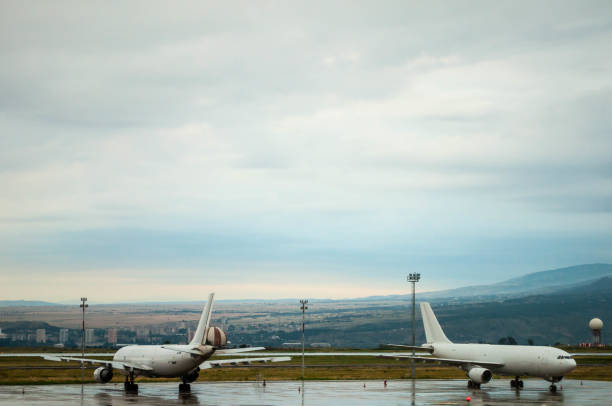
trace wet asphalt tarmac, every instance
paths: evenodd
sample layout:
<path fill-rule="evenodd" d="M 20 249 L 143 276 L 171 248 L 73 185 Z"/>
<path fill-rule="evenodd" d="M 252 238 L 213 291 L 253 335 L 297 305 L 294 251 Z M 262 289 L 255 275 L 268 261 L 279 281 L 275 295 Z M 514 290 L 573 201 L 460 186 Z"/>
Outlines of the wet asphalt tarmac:
<path fill-rule="evenodd" d="M 495 380 L 479 390 L 467 390 L 466 380 L 417 380 L 413 386 L 411 380 L 390 380 L 385 389 L 383 381 L 306 381 L 302 391 L 301 382 L 268 382 L 265 387 L 262 382 L 199 382 L 191 385 L 191 395 L 178 395 L 178 383 L 140 383 L 139 393 L 135 395 L 124 393 L 122 384 L 58 385 L 24 386 L 0 386 L 0 405 L 168 405 L 238 405 L 242 406 L 279 405 L 311 406 L 328 405 L 348 406 L 375 405 L 612 405 L 612 382 L 586 381 L 563 381 L 556 394 L 549 393 L 547 381 L 535 380 L 525 380 L 525 388 L 519 392 L 511 389 L 508 380 Z M 465 400 L 469 395 L 470 401 Z"/>

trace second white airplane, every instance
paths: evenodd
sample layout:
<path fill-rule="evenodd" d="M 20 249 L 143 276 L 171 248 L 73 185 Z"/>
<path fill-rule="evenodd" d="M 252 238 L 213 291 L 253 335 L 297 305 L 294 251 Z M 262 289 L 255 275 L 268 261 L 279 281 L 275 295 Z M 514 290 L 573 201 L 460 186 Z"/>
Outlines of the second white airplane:
<path fill-rule="evenodd" d="M 486 384 L 491 380 L 493 373 L 516 377 L 510 382 L 511 387 L 519 389 L 523 387 L 523 382 L 519 377 L 526 376 L 540 377 L 550 382 L 550 392 L 557 392 L 555 383 L 561 381 L 564 375 L 576 368 L 576 361 L 566 352 L 555 347 L 537 346 L 475 344 L 456 344 L 451 342 L 444 333 L 429 303 L 421 303 L 421 311 L 427 343 L 415 348 L 432 353 L 433 357 L 422 357 L 407 355 L 396 355 L 388 357 L 395 358 L 405 358 L 429 361 L 436 361 L 457 366 L 465 370 L 469 379 L 468 388 L 479 388 L 481 384 Z M 408 346 L 398 346 L 396 347 L 413 348 Z"/>
<path fill-rule="evenodd" d="M 150 377 L 180 377 L 183 383 L 179 385 L 179 391 L 184 392 L 190 391 L 190 383 L 198 378 L 200 370 L 224 365 L 249 364 L 255 362 L 272 362 L 289 361 L 291 357 L 271 357 L 213 360 L 208 360 L 213 354 L 224 355 L 266 349 L 262 347 L 253 347 L 234 349 L 224 349 L 227 342 L 226 334 L 219 328 L 210 326 L 210 322 L 213 305 L 214 293 L 211 293 L 203 311 L 193 338 L 188 345 L 132 345 L 121 348 L 114 355 L 112 360 L 104 360 L 57 356 L 44 356 L 45 359 L 55 361 L 76 361 L 85 363 L 102 365 L 94 371 L 94 378 L 101 383 L 107 383 L 112 379 L 114 370 L 125 375 L 125 390 L 129 392 L 138 392 L 138 385 L 134 383 L 134 378 L 140 375 Z"/>

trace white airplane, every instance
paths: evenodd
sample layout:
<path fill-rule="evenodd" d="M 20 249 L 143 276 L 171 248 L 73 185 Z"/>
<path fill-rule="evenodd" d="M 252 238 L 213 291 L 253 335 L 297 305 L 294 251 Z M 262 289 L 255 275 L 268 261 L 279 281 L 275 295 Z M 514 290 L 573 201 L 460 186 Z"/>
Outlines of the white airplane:
<path fill-rule="evenodd" d="M 138 385 L 134 383 L 135 376 L 160 377 L 180 377 L 182 382 L 179 386 L 179 392 L 190 392 L 190 384 L 198 378 L 200 370 L 227 365 L 250 364 L 254 362 L 274 362 L 289 361 L 291 357 L 271 357 L 213 360 L 207 360 L 214 354 L 223 355 L 261 350 L 265 347 L 253 347 L 234 349 L 223 349 L 227 342 L 226 334 L 218 327 L 209 326 L 213 305 L 214 293 L 211 293 L 203 311 L 194 336 L 190 343 L 186 345 L 132 345 L 121 348 L 114 355 L 112 360 L 103 360 L 58 356 L 43 356 L 44 359 L 55 361 L 75 361 L 90 364 L 102 365 L 94 371 L 94 379 L 101 383 L 108 383 L 112 378 L 115 370 L 127 377 L 124 385 L 126 392 L 138 392 Z"/>
<path fill-rule="evenodd" d="M 556 392 L 555 383 L 561 381 L 564 375 L 576 368 L 576 362 L 567 352 L 553 347 L 536 346 L 474 344 L 456 344 L 451 342 L 444 333 L 429 303 L 421 303 L 421 311 L 427 343 L 419 347 L 394 345 L 405 348 L 413 348 L 430 352 L 434 357 L 425 357 L 406 355 L 387 356 L 391 358 L 404 358 L 429 361 L 436 361 L 457 366 L 465 370 L 469 379 L 467 388 L 479 388 L 490 381 L 493 373 L 516 377 L 510 381 L 511 387 L 519 389 L 524 386 L 520 376 L 529 376 L 540 377 L 550 382 L 550 392 Z"/>

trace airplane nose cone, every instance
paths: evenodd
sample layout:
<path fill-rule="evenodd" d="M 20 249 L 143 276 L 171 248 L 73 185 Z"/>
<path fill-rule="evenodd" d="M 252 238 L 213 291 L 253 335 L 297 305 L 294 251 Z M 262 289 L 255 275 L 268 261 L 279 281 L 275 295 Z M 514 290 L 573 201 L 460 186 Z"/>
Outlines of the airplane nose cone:
<path fill-rule="evenodd" d="M 577 364 L 576 365 L 576 361 L 573 359 L 571 359 L 567 361 L 569 361 L 568 370 L 567 372 L 569 372 L 575 369 Z"/>

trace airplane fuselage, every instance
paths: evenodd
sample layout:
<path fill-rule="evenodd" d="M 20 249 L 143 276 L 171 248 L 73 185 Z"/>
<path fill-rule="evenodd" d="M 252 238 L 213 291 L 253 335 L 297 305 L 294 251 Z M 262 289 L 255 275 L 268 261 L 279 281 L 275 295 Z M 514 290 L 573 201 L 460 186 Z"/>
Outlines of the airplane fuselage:
<path fill-rule="evenodd" d="M 177 349 L 184 349 L 185 352 L 173 350 L 160 345 L 131 345 L 122 348 L 117 351 L 113 357 L 113 361 L 117 361 L 140 365 L 151 368 L 151 371 L 139 371 L 137 375 L 144 375 L 154 377 L 181 377 L 196 369 L 203 362 L 211 356 L 214 351 L 211 347 L 210 352 L 202 355 L 196 355 L 186 352 L 191 348 L 188 346 L 174 345 L 173 347 Z"/>
<path fill-rule="evenodd" d="M 550 381 L 556 381 L 576 367 L 576 362 L 567 352 L 553 347 L 536 346 L 503 345 L 475 344 L 434 343 L 433 348 L 433 356 L 441 358 L 472 360 L 503 364 L 503 367 L 492 369 L 495 374 L 514 376 L 528 376 L 541 377 Z"/>

